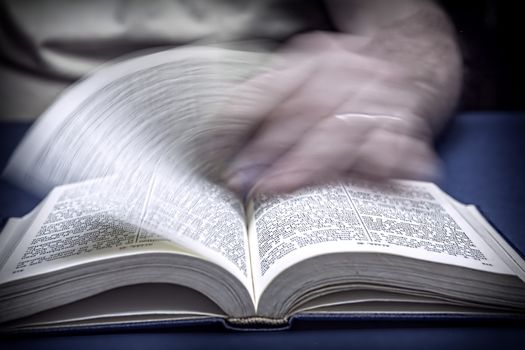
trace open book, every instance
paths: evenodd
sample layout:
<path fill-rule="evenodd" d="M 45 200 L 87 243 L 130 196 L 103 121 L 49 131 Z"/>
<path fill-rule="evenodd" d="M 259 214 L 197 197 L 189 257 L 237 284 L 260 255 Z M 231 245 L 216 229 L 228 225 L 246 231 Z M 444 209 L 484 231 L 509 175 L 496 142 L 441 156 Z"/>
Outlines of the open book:
<path fill-rule="evenodd" d="M 72 184 L 55 188 L 35 210 L 23 218 L 10 220 L 1 235 L 2 259 L 0 305 L 2 322 L 34 315 L 14 322 L 13 326 L 77 325 L 197 317 L 224 317 L 235 323 L 258 321 L 279 322 L 299 313 L 397 312 L 402 313 L 522 313 L 525 309 L 524 262 L 471 206 L 464 206 L 450 199 L 435 186 L 429 183 L 398 181 L 380 185 L 358 180 L 347 183 L 308 189 L 289 195 L 251 200 L 245 211 L 237 199 L 219 186 L 197 181 L 191 185 L 178 186 L 153 178 L 141 211 L 142 226 L 130 224 L 124 207 L 113 201 L 106 188 L 108 180 Z"/>
<path fill-rule="evenodd" d="M 240 326 L 253 323 L 282 324 L 295 315 L 370 313 L 521 314 L 525 312 L 525 262 L 472 206 L 461 205 L 430 183 L 407 181 L 371 182 L 356 178 L 343 183 L 307 188 L 288 195 L 248 197 L 244 202 L 220 185 L 213 176 L 231 147 L 226 144 L 211 155 L 197 147 L 228 120 L 213 117 L 228 98 L 217 93 L 218 89 L 228 89 L 257 71 L 265 55 L 219 49 L 196 48 L 159 53 L 107 66 L 66 93 L 47 111 L 18 148 L 4 174 L 30 190 L 42 193 L 52 189 L 41 204 L 23 218 L 10 219 L 0 235 L 0 321 L 5 329 L 98 325 L 115 323 L 220 317 Z"/>

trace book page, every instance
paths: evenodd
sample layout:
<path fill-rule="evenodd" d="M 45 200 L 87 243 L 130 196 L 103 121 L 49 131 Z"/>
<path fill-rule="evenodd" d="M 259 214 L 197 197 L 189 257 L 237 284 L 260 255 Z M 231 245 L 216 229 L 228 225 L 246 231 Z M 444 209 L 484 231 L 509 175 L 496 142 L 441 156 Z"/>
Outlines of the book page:
<path fill-rule="evenodd" d="M 38 213 L 40 212 L 41 204 L 40 204 L 27 214 L 20 218 L 10 218 L 2 230 L 0 236 L 0 270 L 1 270 L 20 242 L 23 236 L 32 223 Z"/>
<path fill-rule="evenodd" d="M 71 325 L 81 323 L 99 324 L 105 322 L 111 322 L 115 323 L 122 322 L 124 317 L 129 321 L 146 321 L 159 315 L 164 319 L 195 318 L 200 316 L 213 317 L 225 317 L 224 312 L 208 298 L 192 289 L 176 285 L 166 284 L 140 284 L 115 289 L 69 304 L 40 313 L 11 324 L 10 328 L 62 325 Z"/>
<path fill-rule="evenodd" d="M 493 228 L 474 205 L 468 205 L 458 210 L 463 216 L 476 230 L 487 243 L 490 246 L 494 249 L 503 260 L 521 280 L 525 282 L 525 262 L 518 252 L 511 247 L 507 241 Z"/>
<path fill-rule="evenodd" d="M 380 184 L 359 180 L 353 180 L 348 183 L 305 189 L 292 194 L 271 197 L 261 196 L 254 200 L 250 228 L 250 243 L 256 295 L 260 294 L 273 278 L 290 266 L 308 258 L 324 254 L 343 252 L 368 252 L 393 254 L 440 263 L 449 264 L 498 273 L 513 274 L 511 270 L 451 205 L 441 191 L 434 184 L 411 181 L 396 181 Z"/>
<path fill-rule="evenodd" d="M 140 226 L 151 232 L 159 234 L 180 246 L 197 253 L 202 257 L 222 266 L 239 278 L 246 286 L 248 290 L 252 292 L 251 271 L 249 264 L 249 256 L 247 232 L 244 209 L 240 200 L 231 192 L 207 180 L 201 176 L 189 172 L 162 174 L 158 171 L 154 176 L 148 196 L 146 205 L 142 214 Z"/>
<path fill-rule="evenodd" d="M 249 275 L 246 230 L 242 208 L 234 196 L 217 186 L 195 176 L 171 174 L 169 182 L 158 175 L 140 182 L 148 184 L 142 190 L 124 185 L 122 178 L 115 177 L 56 187 L 42 204 L 42 208 L 17 246 L 4 265 L 0 275 L 0 283 L 112 257 L 150 252 L 165 252 L 197 256 L 220 265 L 236 276 L 251 290 Z"/>

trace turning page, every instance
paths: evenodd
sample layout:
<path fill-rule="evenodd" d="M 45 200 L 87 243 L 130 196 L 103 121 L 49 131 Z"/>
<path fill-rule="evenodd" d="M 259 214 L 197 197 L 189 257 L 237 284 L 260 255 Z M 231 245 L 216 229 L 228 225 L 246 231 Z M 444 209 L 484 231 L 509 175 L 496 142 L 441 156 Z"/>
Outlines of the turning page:
<path fill-rule="evenodd" d="M 301 261 L 318 255 L 342 252 L 372 252 L 394 254 L 419 259 L 505 274 L 513 274 L 509 268 L 453 207 L 439 189 L 434 184 L 411 181 L 392 181 L 380 184 L 361 180 L 354 180 L 348 183 L 305 189 L 292 194 L 276 196 L 259 196 L 252 201 L 250 230 L 250 244 L 256 296 L 260 294 L 269 283 L 282 271 Z"/>
<path fill-rule="evenodd" d="M 187 47 L 164 51 L 109 64 L 70 88 L 41 116 L 15 151 L 3 175 L 23 188 L 45 196 L 54 186 L 117 174 L 133 174 L 139 169 L 145 170 L 162 167 L 168 170 L 181 163 L 191 165 L 202 173 L 216 174 L 224 159 L 235 145 L 218 145 L 212 136 L 222 132 L 226 135 L 225 140 L 232 142 L 244 133 L 244 128 L 252 127 L 220 113 L 222 107 L 230 99 L 229 92 L 235 86 L 262 69 L 261 61 L 267 57 L 263 54 L 206 47 Z"/>

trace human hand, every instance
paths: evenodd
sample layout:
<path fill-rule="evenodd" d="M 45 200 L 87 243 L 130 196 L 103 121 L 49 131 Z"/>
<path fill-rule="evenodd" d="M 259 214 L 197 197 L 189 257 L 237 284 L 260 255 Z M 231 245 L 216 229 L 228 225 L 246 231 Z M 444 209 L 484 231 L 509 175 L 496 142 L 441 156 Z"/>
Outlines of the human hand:
<path fill-rule="evenodd" d="M 235 93 L 236 103 L 227 113 L 257 127 L 253 134 L 232 161 L 226 175 L 227 184 L 238 192 L 289 192 L 304 186 L 344 179 L 353 173 L 381 179 L 390 178 L 408 178 L 423 179 L 435 176 L 438 160 L 431 146 L 432 135 L 431 128 L 424 118 L 432 106 L 433 89 L 410 70 L 410 62 L 403 66 L 360 52 L 361 43 L 352 41 L 349 35 L 316 33 L 304 35 L 289 46 L 283 55 L 283 65 L 243 85 Z"/>

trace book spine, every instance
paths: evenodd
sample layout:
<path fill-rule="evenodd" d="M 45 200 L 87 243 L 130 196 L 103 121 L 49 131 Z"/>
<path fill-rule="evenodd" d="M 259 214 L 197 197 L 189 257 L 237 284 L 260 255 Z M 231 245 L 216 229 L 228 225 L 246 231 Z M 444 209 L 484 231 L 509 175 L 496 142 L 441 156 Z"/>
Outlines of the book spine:
<path fill-rule="evenodd" d="M 290 328 L 290 324 L 288 319 L 282 318 L 272 318 L 256 316 L 251 317 L 233 318 L 226 319 L 226 327 L 233 330 L 284 330 Z"/>

